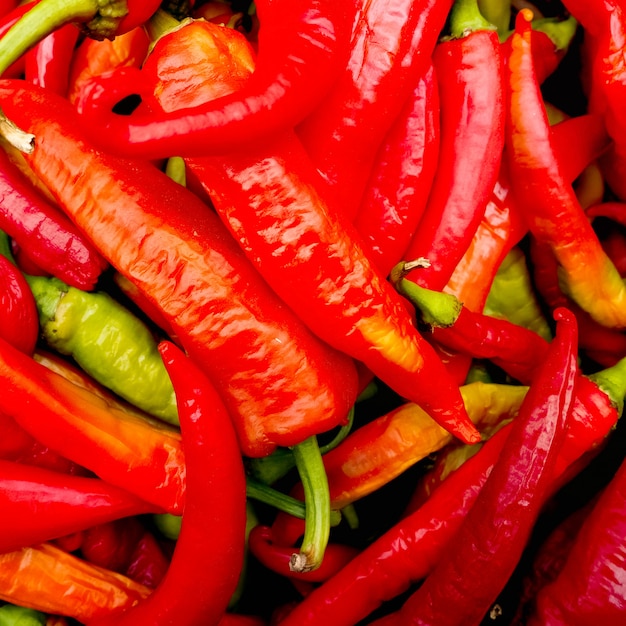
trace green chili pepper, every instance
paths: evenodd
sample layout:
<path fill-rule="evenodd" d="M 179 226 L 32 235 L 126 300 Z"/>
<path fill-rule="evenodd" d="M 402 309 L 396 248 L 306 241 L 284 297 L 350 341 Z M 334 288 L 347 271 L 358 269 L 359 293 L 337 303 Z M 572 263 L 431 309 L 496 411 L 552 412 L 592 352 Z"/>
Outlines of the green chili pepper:
<path fill-rule="evenodd" d="M 0 626 L 45 626 L 47 618 L 45 614 L 35 610 L 10 604 L 6 604 L 0 607 Z"/>
<path fill-rule="evenodd" d="M 169 423 L 179 424 L 174 391 L 157 348 L 157 342 L 150 329 L 128 309 L 105 292 L 87 292 L 70 286 L 55 278 L 27 275 L 26 278 L 33 292 L 38 309 L 42 335 L 49 346 L 62 354 L 72 357 L 78 365 L 100 383 L 142 410 Z"/>

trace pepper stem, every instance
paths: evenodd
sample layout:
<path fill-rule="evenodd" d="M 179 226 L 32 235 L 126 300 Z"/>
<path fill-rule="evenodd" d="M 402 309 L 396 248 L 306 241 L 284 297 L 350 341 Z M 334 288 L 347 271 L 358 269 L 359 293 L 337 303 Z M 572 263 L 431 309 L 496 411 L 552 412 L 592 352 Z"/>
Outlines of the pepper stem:
<path fill-rule="evenodd" d="M 16 60 L 45 37 L 67 23 L 74 22 L 86 23 L 93 37 L 105 39 L 114 35 L 120 20 L 129 12 L 125 0 L 110 0 L 106 2 L 95 0 L 41 0 L 23 15 L 5 34 L 0 40 L 0 76 L 4 73 Z"/>
<path fill-rule="evenodd" d="M 482 15 L 492 24 L 496 27 L 497 32 L 501 34 L 506 32 L 510 29 L 511 13 L 511 0 L 478 0 L 479 9 Z"/>
<path fill-rule="evenodd" d="M 483 30 L 496 30 L 496 27 L 483 16 L 479 8 L 477 0 L 455 0 L 450 13 L 449 23 L 451 36 L 454 38 L 462 38 L 476 31 Z"/>
<path fill-rule="evenodd" d="M 545 33 L 555 45 L 556 50 L 560 51 L 567 50 L 576 32 L 578 25 L 578 21 L 572 16 L 564 20 L 556 18 L 543 18 L 534 20 L 532 24 L 534 29 Z"/>
<path fill-rule="evenodd" d="M 607 394 L 611 400 L 617 411 L 620 418 L 623 412 L 626 395 L 626 357 L 623 358 L 614 365 L 599 372 L 590 375 L 587 377 L 597 384 L 599 388 Z"/>
<path fill-rule="evenodd" d="M 454 325 L 462 310 L 462 303 L 453 295 L 424 288 L 404 277 L 412 270 L 423 265 L 419 259 L 416 261 L 399 263 L 391 270 L 390 280 L 398 292 L 407 298 L 416 308 L 420 313 L 423 321 L 432 327 L 449 327 Z"/>
<path fill-rule="evenodd" d="M 329 540 L 331 512 L 329 486 L 320 450 L 315 435 L 292 447 L 304 492 L 306 512 L 305 517 L 305 531 L 299 553 L 294 553 L 291 558 L 290 569 L 296 572 L 304 572 L 316 569 L 320 566 Z"/>
<path fill-rule="evenodd" d="M 33 152 L 35 144 L 35 137 L 32 133 L 27 133 L 16 125 L 0 110 L 0 136 L 9 144 L 21 152 L 28 154 Z M 0 48 L 2 40 L 0 37 Z"/>

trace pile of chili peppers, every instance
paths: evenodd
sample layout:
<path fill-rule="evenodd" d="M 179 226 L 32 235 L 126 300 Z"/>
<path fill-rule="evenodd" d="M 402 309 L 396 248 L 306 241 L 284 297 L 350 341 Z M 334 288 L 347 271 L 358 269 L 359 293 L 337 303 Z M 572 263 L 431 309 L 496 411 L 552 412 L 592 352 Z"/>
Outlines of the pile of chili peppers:
<path fill-rule="evenodd" d="M 626 7 L 620 0 L 302 0 L 110 1 L 8 0 L 0 3 L 0 384 L 0 624 L 233 626 L 578 625 L 626 623 L 626 441 L 621 419 L 626 393 Z"/>

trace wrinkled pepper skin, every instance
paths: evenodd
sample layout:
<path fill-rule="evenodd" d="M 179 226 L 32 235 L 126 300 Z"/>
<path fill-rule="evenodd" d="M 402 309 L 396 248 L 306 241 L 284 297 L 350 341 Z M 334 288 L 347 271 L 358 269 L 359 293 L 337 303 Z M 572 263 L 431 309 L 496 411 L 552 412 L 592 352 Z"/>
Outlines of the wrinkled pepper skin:
<path fill-rule="evenodd" d="M 76 129 L 76 113 L 68 102 L 18 82 L 3 82 L 0 94 L 4 109 L 11 118 L 37 135 L 34 152 L 27 156 L 30 165 L 55 194 L 60 205 L 98 246 L 103 256 L 143 292 L 152 305 L 160 309 L 183 346 L 196 362 L 200 363 L 223 396 L 237 426 L 243 454 L 260 457 L 271 452 L 276 445 L 290 446 L 343 422 L 356 398 L 358 380 L 353 360 L 317 340 L 265 284 L 212 211 L 192 193 L 146 162 L 124 160 L 93 149 Z"/>

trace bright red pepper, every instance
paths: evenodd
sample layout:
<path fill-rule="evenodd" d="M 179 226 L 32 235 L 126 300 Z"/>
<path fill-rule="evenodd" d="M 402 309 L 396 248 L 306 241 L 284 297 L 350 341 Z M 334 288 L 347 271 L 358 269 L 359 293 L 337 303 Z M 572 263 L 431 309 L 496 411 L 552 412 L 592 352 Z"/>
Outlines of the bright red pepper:
<path fill-rule="evenodd" d="M 505 105 L 502 54 L 497 34 L 491 25 L 481 19 L 475 2 L 457 0 L 450 17 L 452 37 L 440 42 L 435 49 L 433 59 L 441 99 L 441 147 L 436 173 L 425 210 L 405 255 L 406 260 L 426 258 L 430 264 L 407 278 L 422 286 L 439 290 L 446 285 L 478 226 L 498 176 L 504 143 Z"/>
<path fill-rule="evenodd" d="M 317 193 L 318 176 L 308 156 L 293 134 L 286 131 L 269 143 L 220 156 L 186 159 L 187 165 L 208 191 L 217 211 L 245 252 L 271 287 L 323 341 L 361 362 L 402 396 L 418 403 L 437 421 L 464 440 L 478 440 L 479 435 L 467 417 L 457 388 L 447 375 L 441 363 L 415 328 L 403 302 L 367 258 L 350 223 Z M 171 95 L 178 83 L 175 74 L 161 74 L 159 61 L 165 56 L 167 67 L 176 59 L 186 58 L 197 39 L 190 38 L 189 29 L 181 28 L 160 39 L 143 70 L 164 77 L 153 85 L 155 96 L 165 110 L 178 106 Z M 216 71 L 209 63 L 190 79 L 185 72 L 181 79 L 187 87 L 186 96 L 202 103 L 207 96 L 201 87 L 218 73 L 229 76 L 223 60 Z M 201 32 L 208 38 L 220 39 L 224 29 L 205 23 Z M 181 54 L 180 40 L 189 41 Z M 167 54 L 168 44 L 174 48 L 174 54 Z M 231 63 L 237 68 L 239 59 L 233 57 Z M 188 67 L 188 63 L 178 62 L 179 67 Z"/>
<path fill-rule="evenodd" d="M 255 4 L 260 18 L 258 69 L 245 88 L 203 105 L 155 115 L 109 118 L 90 132 L 102 147 L 124 154 L 153 158 L 218 153 L 246 143 L 268 138 L 281 129 L 292 127 L 305 117 L 324 97 L 344 64 L 355 10 L 353 3 L 328 0 L 309 0 L 305 3 L 263 0 Z"/>
<path fill-rule="evenodd" d="M 565 309 L 559 309 L 555 314 L 557 321 L 556 335 L 520 409 L 520 413 L 511 425 L 510 431 L 499 458 L 472 507 L 445 553 L 419 588 L 402 606 L 395 620 L 397 624 L 479 624 L 516 567 L 549 491 L 576 397 L 575 382 L 578 376 L 577 354 L 577 330 L 575 317 Z"/>
<path fill-rule="evenodd" d="M 608 486 L 602 492 L 582 526 L 564 565 L 556 579 L 539 591 L 536 601 L 536 614 L 528 620 L 528 625 L 577 626 L 596 624 L 616 624 L 622 622 L 626 605 L 625 597 L 626 563 L 623 535 L 626 522 L 626 462 L 623 462 Z"/>
<path fill-rule="evenodd" d="M 349 59 L 341 68 L 342 74 L 324 100 L 297 128 L 297 132 L 313 162 L 327 184 L 322 191 L 350 221 L 356 214 L 378 150 L 394 120 L 400 112 L 418 77 L 424 76 L 430 62 L 431 54 L 444 23 L 452 0 L 403 0 L 390 3 L 385 0 L 371 0 L 359 4 L 353 28 Z"/>
<path fill-rule="evenodd" d="M 102 523 L 133 515 L 153 512 L 157 508 L 121 489 L 98 479 L 71 475 L 29 465 L 1 460 L 0 465 L 0 499 L 4 513 L 0 522 L 0 552 L 8 552 L 60 537 Z"/>
<path fill-rule="evenodd" d="M 626 326 L 626 287 L 614 266 L 603 251 L 599 241 L 575 195 L 573 188 L 564 177 L 562 167 L 553 148 L 550 130 L 532 60 L 530 12 L 523 10 L 518 13 L 509 64 L 509 101 L 507 127 L 507 152 L 513 188 L 519 202 L 524 203 L 526 220 L 532 233 L 537 239 L 550 245 L 562 268 L 565 287 L 569 295 L 596 320 L 605 326 L 618 327 Z"/>
<path fill-rule="evenodd" d="M 69 82 L 70 65 L 80 32 L 73 24 L 66 24 L 48 35 L 25 54 L 25 79 L 33 83 L 54 91 L 62 96 L 66 96 Z"/>
<path fill-rule="evenodd" d="M 434 69 L 431 65 L 418 81 L 378 151 L 355 221 L 355 227 L 361 237 L 365 251 L 384 276 L 401 259 L 426 205 L 438 159 L 440 126 L 439 113 L 439 98 Z"/>
<path fill-rule="evenodd" d="M 176 391 L 186 457 L 186 473 L 187 489 L 181 529 L 168 571 L 161 583 L 149 597 L 130 610 L 111 614 L 90 624 L 123 626 L 132 624 L 192 626 L 218 624 L 225 612 L 229 600 L 237 584 L 243 560 L 246 517 L 245 502 L 245 477 L 235 431 L 226 409 L 215 390 L 204 376 L 179 349 L 170 343 L 162 343 L 159 347 Z"/>
<path fill-rule="evenodd" d="M 264 456 L 278 445 L 291 446 L 344 421 L 356 397 L 358 380 L 353 361 L 315 338 L 291 310 L 280 301 L 246 258 L 214 213 L 189 191 L 146 162 L 124 160 L 95 150 L 75 128 L 77 115 L 69 103 L 42 90 L 16 82 L 5 82 L 0 95 L 5 112 L 35 133 L 39 139 L 32 154 L 26 156 L 32 167 L 56 196 L 60 206 L 92 240 L 107 259 L 145 294 L 152 305 L 160 309 L 185 349 L 205 369 L 223 395 L 237 426 L 243 453 L 249 456 Z M 81 179 L 81 185 L 67 185 L 68 179 Z"/>

